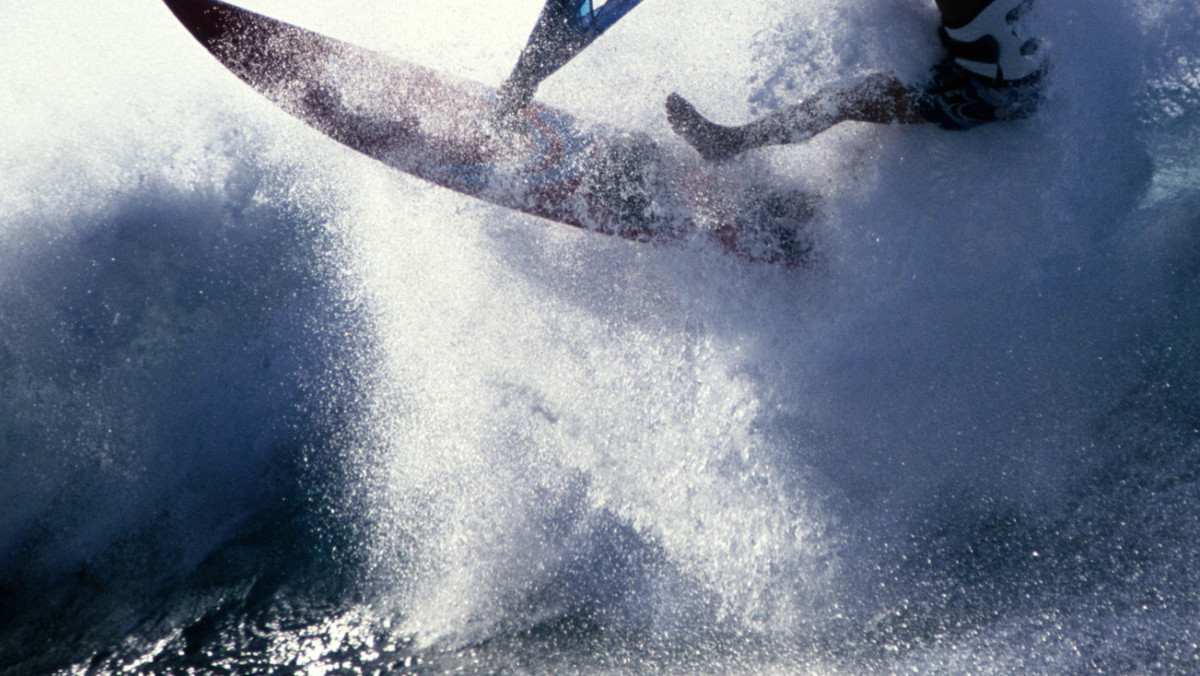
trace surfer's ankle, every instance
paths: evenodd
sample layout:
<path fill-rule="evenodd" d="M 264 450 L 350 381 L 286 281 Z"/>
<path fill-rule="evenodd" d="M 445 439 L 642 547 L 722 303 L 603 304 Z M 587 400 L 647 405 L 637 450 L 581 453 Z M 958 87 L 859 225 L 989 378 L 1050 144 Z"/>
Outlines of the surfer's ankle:
<path fill-rule="evenodd" d="M 486 115 L 481 118 L 482 128 L 488 135 L 502 139 L 509 139 L 530 134 L 530 125 L 521 111 L 510 111 L 496 108 L 490 115 Z"/>
<path fill-rule="evenodd" d="M 673 93 L 667 98 L 666 105 L 668 121 L 674 132 L 692 146 L 707 161 L 720 161 L 729 159 L 743 150 L 743 136 L 737 128 L 719 125 L 706 119 L 688 102 L 682 97 Z"/>
<path fill-rule="evenodd" d="M 532 102 L 536 89 L 536 83 L 532 83 L 527 79 L 514 74 L 502 83 L 497 93 L 496 109 L 500 115 L 511 116 L 515 117 Z"/>

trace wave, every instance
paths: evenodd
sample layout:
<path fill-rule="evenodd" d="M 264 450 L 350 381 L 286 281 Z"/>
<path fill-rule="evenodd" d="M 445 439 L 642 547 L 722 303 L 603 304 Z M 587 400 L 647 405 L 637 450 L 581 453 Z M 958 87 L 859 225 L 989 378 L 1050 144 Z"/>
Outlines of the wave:
<path fill-rule="evenodd" d="M 800 272 L 748 265 L 701 246 L 662 250 L 555 228 L 394 175 L 282 117 L 203 54 L 160 8 L 125 6 L 94 14 L 49 4 L 13 10 L 28 33 L 1 42 L 0 76 L 19 96 L 0 100 L 10 130 L 0 147 L 0 666 L 11 673 L 213 671 L 598 673 L 645 667 L 670 672 L 1066 673 L 1194 670 L 1197 494 L 1196 234 L 1200 229 L 1198 10 L 1185 1 L 1107 2 L 1040 4 L 1030 19 L 1055 58 L 1044 108 L 1035 120 L 955 135 L 931 129 L 845 125 L 802 147 L 771 150 L 731 164 L 729 172 L 767 172 L 824 193 L 818 269 Z M 550 102 L 666 136 L 658 101 L 675 88 L 724 121 L 743 120 L 841 78 L 884 67 L 915 79 L 934 55 L 932 6 L 763 2 L 732 17 L 716 1 L 696 4 L 685 26 L 670 3 L 646 3 L 543 88 Z M 386 51 L 435 54 L 440 66 L 499 81 L 506 58 L 364 23 L 379 7 L 332 11 L 313 2 L 275 8 L 255 8 L 351 39 L 361 30 Z M 479 44 L 518 46 L 527 27 L 511 20 Z M 64 31 L 81 37 L 59 57 L 40 36 Z M 111 35 L 141 35 L 114 49 Z"/>

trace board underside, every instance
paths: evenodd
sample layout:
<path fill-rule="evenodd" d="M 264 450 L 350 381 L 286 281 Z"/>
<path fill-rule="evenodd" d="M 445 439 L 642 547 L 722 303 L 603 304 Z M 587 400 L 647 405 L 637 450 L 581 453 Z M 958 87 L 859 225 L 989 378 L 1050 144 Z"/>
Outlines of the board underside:
<path fill-rule="evenodd" d="M 434 184 L 511 209 L 583 229 L 635 241 L 670 242 L 702 235 L 746 260 L 804 266 L 812 249 L 802 226 L 813 216 L 815 200 L 805 194 L 735 183 L 685 150 L 666 148 L 649 137 L 581 121 L 561 111 L 534 102 L 515 119 L 497 120 L 495 89 L 371 51 L 215 0 L 164 0 L 181 22 L 224 66 L 285 111 L 354 150 Z"/>

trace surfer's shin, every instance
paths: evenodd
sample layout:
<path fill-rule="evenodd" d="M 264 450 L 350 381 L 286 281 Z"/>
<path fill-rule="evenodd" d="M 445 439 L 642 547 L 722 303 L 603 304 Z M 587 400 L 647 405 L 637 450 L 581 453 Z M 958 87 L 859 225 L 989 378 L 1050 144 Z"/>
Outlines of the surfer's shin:
<path fill-rule="evenodd" d="M 830 116 L 821 114 L 817 105 L 818 99 L 814 99 L 776 111 L 739 128 L 743 148 L 747 149 L 775 145 L 802 143 L 836 123 Z"/>
<path fill-rule="evenodd" d="M 805 101 L 774 112 L 739 128 L 743 149 L 775 145 L 801 143 L 844 121 L 857 121 L 883 124 L 920 122 L 908 97 L 908 88 L 893 75 L 875 74 L 846 86 L 835 86 L 822 89 Z"/>

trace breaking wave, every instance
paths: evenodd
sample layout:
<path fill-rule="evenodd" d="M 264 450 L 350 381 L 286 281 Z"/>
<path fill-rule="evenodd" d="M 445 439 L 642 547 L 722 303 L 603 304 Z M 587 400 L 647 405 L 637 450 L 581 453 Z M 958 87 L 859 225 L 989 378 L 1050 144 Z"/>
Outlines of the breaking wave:
<path fill-rule="evenodd" d="M 700 245 L 663 249 L 588 235 L 481 204 L 393 173 L 288 119 L 227 74 L 153 2 L 86 10 L 51 2 L 17 9 L 0 45 L 1 114 L 7 126 L 0 150 L 0 669 L 8 673 L 579 673 L 651 671 L 674 673 L 1178 673 L 1196 670 L 1200 435 L 1197 362 L 1200 206 L 1200 10 L 1181 0 L 1046 2 L 1029 18 L 1055 59 L 1039 117 L 958 135 L 932 129 L 844 125 L 804 146 L 760 152 L 728 165 L 727 172 L 764 173 L 825 196 L 813 232 L 820 264 L 803 271 L 749 265 Z M 935 12 L 923 3 L 761 3 L 736 13 L 713 1 L 679 7 L 649 1 L 542 88 L 548 102 L 666 138 L 660 101 L 676 89 L 723 122 L 746 120 L 838 79 L 885 68 L 916 79 L 934 56 Z M 479 10 L 452 40 L 420 31 L 459 5 L 422 9 L 261 1 L 253 9 L 488 82 L 502 79 L 539 7 Z"/>

